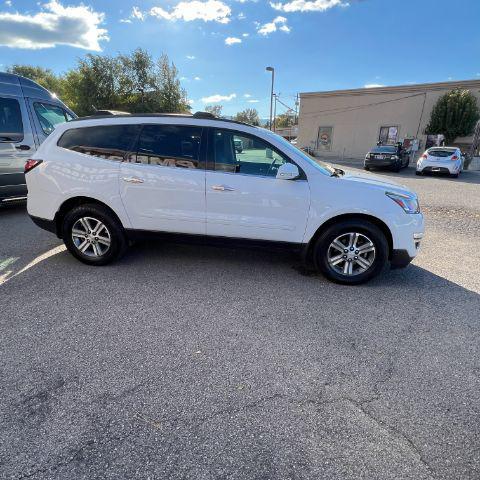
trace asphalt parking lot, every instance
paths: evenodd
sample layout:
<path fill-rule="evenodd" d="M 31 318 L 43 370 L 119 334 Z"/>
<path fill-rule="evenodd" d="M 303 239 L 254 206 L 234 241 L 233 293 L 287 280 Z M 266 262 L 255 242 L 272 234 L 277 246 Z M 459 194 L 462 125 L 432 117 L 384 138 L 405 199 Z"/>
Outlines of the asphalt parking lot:
<path fill-rule="evenodd" d="M 417 190 L 426 217 L 427 233 L 420 256 L 406 270 L 390 271 L 366 285 L 354 288 L 335 285 L 318 276 L 304 273 L 294 256 L 278 253 L 147 243 L 135 246 L 119 263 L 101 269 L 85 266 L 66 253 L 57 238 L 33 225 L 22 206 L 0 210 L 0 478 L 11 479 L 410 479 L 479 479 L 480 471 L 480 172 L 465 172 L 460 178 L 416 177 L 412 168 L 399 174 L 378 172 Z"/>

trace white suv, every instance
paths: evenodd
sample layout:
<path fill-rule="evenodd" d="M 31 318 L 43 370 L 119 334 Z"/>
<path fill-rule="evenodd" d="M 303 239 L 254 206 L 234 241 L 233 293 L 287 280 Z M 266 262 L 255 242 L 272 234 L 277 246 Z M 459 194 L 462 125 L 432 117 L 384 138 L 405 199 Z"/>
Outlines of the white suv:
<path fill-rule="evenodd" d="M 261 128 L 221 119 L 200 112 L 193 115 L 143 115 L 82 119 L 58 126 L 26 165 L 29 215 L 37 225 L 57 234 L 76 258 L 89 265 L 104 265 L 119 257 L 125 250 L 130 240 L 151 232 L 172 239 L 220 240 L 220 244 L 237 243 L 288 247 L 300 251 L 305 261 L 334 281 L 349 284 L 361 283 L 377 275 L 389 261 L 392 267 L 404 267 L 416 256 L 424 230 L 424 223 L 416 195 L 401 186 L 383 182 L 367 174 L 353 175 L 312 158 L 279 136 Z"/>

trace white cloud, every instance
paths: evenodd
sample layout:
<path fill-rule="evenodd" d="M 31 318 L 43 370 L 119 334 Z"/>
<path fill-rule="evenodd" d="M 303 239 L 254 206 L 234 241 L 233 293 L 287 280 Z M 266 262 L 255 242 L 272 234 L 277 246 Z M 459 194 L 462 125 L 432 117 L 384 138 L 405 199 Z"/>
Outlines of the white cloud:
<path fill-rule="evenodd" d="M 14 48 L 35 49 L 49 48 L 59 45 L 67 45 L 88 50 L 101 51 L 100 41 L 108 39 L 107 30 L 100 27 L 104 20 L 104 13 L 97 12 L 91 7 L 83 5 L 65 7 L 56 0 L 52 0 L 41 7 L 41 11 L 35 14 L 28 13 L 24 14 L 18 13 L 0 13 L 0 45 Z"/>
<path fill-rule="evenodd" d="M 250 99 L 252 100 L 248 100 L 248 103 L 259 103 L 259 100 L 255 99 Z"/>
<path fill-rule="evenodd" d="M 186 55 L 186 58 L 189 60 L 194 60 L 196 57 L 192 55 Z"/>
<path fill-rule="evenodd" d="M 365 83 L 364 88 L 374 88 L 385 87 L 385 85 L 379 84 L 366 84 Z"/>
<path fill-rule="evenodd" d="M 334 7 L 345 7 L 349 6 L 348 1 L 340 0 L 292 0 L 285 3 L 278 3 L 270 2 L 270 4 L 274 9 L 285 12 L 295 12 L 299 11 L 303 12 L 312 11 L 316 11 L 323 12 Z"/>
<path fill-rule="evenodd" d="M 238 19 L 241 20 L 245 19 L 246 17 L 246 15 L 242 12 L 240 12 L 237 16 Z"/>
<path fill-rule="evenodd" d="M 120 19 L 119 22 L 121 23 L 125 23 L 129 24 L 133 22 L 132 21 L 130 18 L 126 18 L 124 19 Z"/>
<path fill-rule="evenodd" d="M 264 36 L 268 36 L 271 33 L 275 32 L 279 29 L 287 33 L 292 29 L 286 25 L 287 21 L 286 17 L 281 16 L 277 16 L 272 22 L 266 23 L 262 25 L 258 25 L 258 33 Z"/>
<path fill-rule="evenodd" d="M 245 38 L 249 36 L 249 33 L 243 33 L 242 36 L 243 37 Z"/>
<path fill-rule="evenodd" d="M 6 6 L 11 7 L 12 5 L 12 1 L 10 0 L 6 0 L 5 3 Z"/>
<path fill-rule="evenodd" d="M 253 96 L 251 94 L 247 93 L 245 93 L 244 96 L 246 98 L 250 98 Z"/>
<path fill-rule="evenodd" d="M 196 0 L 191 1 L 181 1 L 169 11 L 166 10 L 160 7 L 152 7 L 148 14 L 155 17 L 173 21 L 178 20 L 189 21 L 198 20 L 202 20 L 206 22 L 213 21 L 224 24 L 230 22 L 231 8 L 220 0 L 208 0 L 204 1 Z"/>
<path fill-rule="evenodd" d="M 145 18 L 145 13 L 141 11 L 139 7 L 134 6 L 132 9 L 131 16 L 133 18 L 143 21 Z"/>
<path fill-rule="evenodd" d="M 192 105 L 196 102 L 194 100 L 190 99 L 188 101 L 187 99 L 187 103 L 190 105 Z"/>
<path fill-rule="evenodd" d="M 199 81 L 202 79 L 198 76 L 195 76 L 194 79 L 195 81 Z"/>
<path fill-rule="evenodd" d="M 225 40 L 225 44 L 229 46 L 236 44 L 242 43 L 242 41 L 240 38 L 234 37 L 227 37 Z"/>
<path fill-rule="evenodd" d="M 230 101 L 235 98 L 236 98 L 236 93 L 231 93 L 233 94 L 227 95 L 215 94 L 210 96 L 201 98 L 201 100 L 204 104 L 215 103 L 219 103 L 223 101 Z"/>

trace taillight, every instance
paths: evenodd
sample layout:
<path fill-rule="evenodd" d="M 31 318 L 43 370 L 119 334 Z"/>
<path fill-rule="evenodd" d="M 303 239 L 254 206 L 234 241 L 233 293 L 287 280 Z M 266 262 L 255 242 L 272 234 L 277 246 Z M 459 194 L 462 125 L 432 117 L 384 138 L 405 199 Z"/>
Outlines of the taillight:
<path fill-rule="evenodd" d="M 37 166 L 43 162 L 43 160 L 38 160 L 30 159 L 26 161 L 24 168 L 24 172 L 25 174 L 30 171 Z"/>
<path fill-rule="evenodd" d="M 423 154 L 421 157 L 421 158 L 426 159 L 428 158 L 428 155 L 427 154 Z"/>
<path fill-rule="evenodd" d="M 452 161 L 454 161 L 458 160 L 458 156 L 457 155 L 453 155 L 451 158 Z"/>

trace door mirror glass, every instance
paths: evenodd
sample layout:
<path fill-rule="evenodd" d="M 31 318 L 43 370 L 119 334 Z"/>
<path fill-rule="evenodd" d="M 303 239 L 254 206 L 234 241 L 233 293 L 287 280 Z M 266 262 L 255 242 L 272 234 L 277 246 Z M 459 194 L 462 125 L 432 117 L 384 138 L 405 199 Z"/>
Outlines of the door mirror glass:
<path fill-rule="evenodd" d="M 291 163 L 284 163 L 283 165 L 279 166 L 276 176 L 277 179 L 289 180 L 293 180 L 299 177 L 300 175 L 299 170 L 297 166 Z"/>

